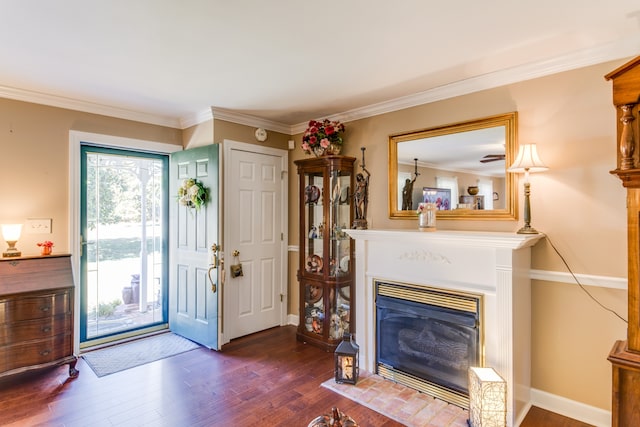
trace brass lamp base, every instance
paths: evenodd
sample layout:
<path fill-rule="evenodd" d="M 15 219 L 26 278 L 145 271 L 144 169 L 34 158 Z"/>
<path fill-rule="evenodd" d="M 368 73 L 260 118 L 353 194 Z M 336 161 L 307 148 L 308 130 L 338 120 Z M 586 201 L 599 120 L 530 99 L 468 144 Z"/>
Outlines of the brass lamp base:
<path fill-rule="evenodd" d="M 531 220 L 530 197 L 530 183 L 526 181 L 524 185 L 525 193 L 524 191 L 525 196 L 524 205 L 524 225 L 521 229 L 517 231 L 517 234 L 540 234 L 537 230 L 530 225 Z"/>
<path fill-rule="evenodd" d="M 539 234 L 539 232 L 534 228 L 529 225 L 526 225 L 517 231 L 517 234 Z"/>
<path fill-rule="evenodd" d="M 3 253 L 2 256 L 5 257 L 20 257 L 21 255 L 21 251 L 17 250 L 15 246 L 17 242 L 17 240 L 15 241 L 7 241 L 8 247 Z"/>

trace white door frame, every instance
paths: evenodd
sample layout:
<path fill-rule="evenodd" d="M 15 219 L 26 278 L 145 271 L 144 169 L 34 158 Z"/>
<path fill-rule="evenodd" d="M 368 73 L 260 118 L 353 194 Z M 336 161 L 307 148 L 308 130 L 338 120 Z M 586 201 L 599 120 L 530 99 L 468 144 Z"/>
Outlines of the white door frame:
<path fill-rule="evenodd" d="M 281 179 L 282 204 L 281 209 L 282 213 L 281 224 L 283 236 L 281 240 L 280 248 L 282 263 L 280 267 L 282 280 L 280 292 L 283 296 L 283 303 L 281 304 L 280 325 L 287 325 L 288 290 L 288 253 L 287 249 L 288 235 L 288 150 L 279 149 L 225 139 L 223 142 L 223 153 L 220 163 L 223 171 L 222 192 L 221 197 L 223 208 L 223 216 L 222 220 L 223 228 L 222 245 L 224 257 L 225 243 L 230 230 L 225 219 L 233 213 L 228 211 L 228 205 L 224 202 L 226 198 L 225 195 L 226 183 L 231 181 L 231 172 L 225 167 L 226 159 L 230 158 L 231 150 L 240 150 L 258 154 L 272 155 L 281 159 L 282 174 Z M 224 325 L 226 321 L 226 311 L 224 308 L 224 288 L 225 277 L 221 277 L 220 281 L 223 283 L 223 295 L 219 307 L 219 312 L 221 316 L 219 344 L 221 346 L 231 341 L 224 335 Z M 228 268 L 225 262 L 225 276 Z M 233 261 L 233 258 L 228 258 L 229 262 Z"/>
<path fill-rule="evenodd" d="M 158 142 L 101 134 L 70 130 L 69 137 L 69 245 L 74 283 L 74 312 L 79 314 L 80 306 L 80 300 L 78 292 L 80 265 L 80 249 L 81 243 L 79 231 L 80 225 L 80 149 L 81 143 L 93 143 L 97 145 L 169 154 L 173 152 L 184 150 L 182 146 Z M 80 316 L 74 315 L 74 354 L 80 354 L 79 344 Z"/>

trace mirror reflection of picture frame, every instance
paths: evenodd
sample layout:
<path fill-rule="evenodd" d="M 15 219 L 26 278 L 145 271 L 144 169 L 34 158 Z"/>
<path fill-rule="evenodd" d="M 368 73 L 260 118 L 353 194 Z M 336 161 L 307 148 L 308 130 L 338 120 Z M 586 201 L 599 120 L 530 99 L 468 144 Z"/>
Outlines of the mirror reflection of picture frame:
<path fill-rule="evenodd" d="M 451 190 L 449 189 L 430 187 L 423 187 L 423 203 L 432 203 L 436 204 L 436 210 L 451 210 Z"/>

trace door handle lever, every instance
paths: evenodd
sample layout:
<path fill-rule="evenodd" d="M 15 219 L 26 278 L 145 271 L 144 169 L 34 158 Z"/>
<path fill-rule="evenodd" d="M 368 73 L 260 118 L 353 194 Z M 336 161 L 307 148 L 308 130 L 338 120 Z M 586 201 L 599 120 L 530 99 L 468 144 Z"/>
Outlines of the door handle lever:
<path fill-rule="evenodd" d="M 217 285 L 216 284 L 212 278 L 211 273 L 215 268 L 214 266 L 210 266 L 210 267 L 208 270 L 208 277 L 211 284 L 211 289 L 212 293 L 216 293 L 217 289 Z"/>
<path fill-rule="evenodd" d="M 218 257 L 218 253 L 220 249 L 220 245 L 214 243 L 211 247 L 211 263 L 207 273 L 211 286 L 211 290 L 214 294 L 217 290 L 217 286 L 212 277 L 212 270 L 217 269 L 219 261 Z"/>
<path fill-rule="evenodd" d="M 215 244 L 214 243 L 211 247 L 211 267 L 214 269 L 218 267 L 218 253 L 220 249 L 221 249 L 219 245 Z"/>

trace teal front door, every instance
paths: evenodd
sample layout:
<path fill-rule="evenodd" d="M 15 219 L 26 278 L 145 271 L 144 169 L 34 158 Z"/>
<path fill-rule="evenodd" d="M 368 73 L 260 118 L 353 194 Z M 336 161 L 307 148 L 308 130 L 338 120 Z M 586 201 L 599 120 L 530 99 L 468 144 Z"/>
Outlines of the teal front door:
<path fill-rule="evenodd" d="M 217 270 L 213 264 L 212 246 L 218 244 L 218 226 L 219 146 L 214 144 L 207 146 L 178 152 L 171 154 L 170 171 L 170 256 L 169 289 L 169 327 L 174 332 L 211 349 L 218 349 L 218 304 L 219 300 Z M 186 180 L 194 180 L 208 190 L 206 202 L 201 207 L 187 205 L 178 199 L 179 190 Z"/>

